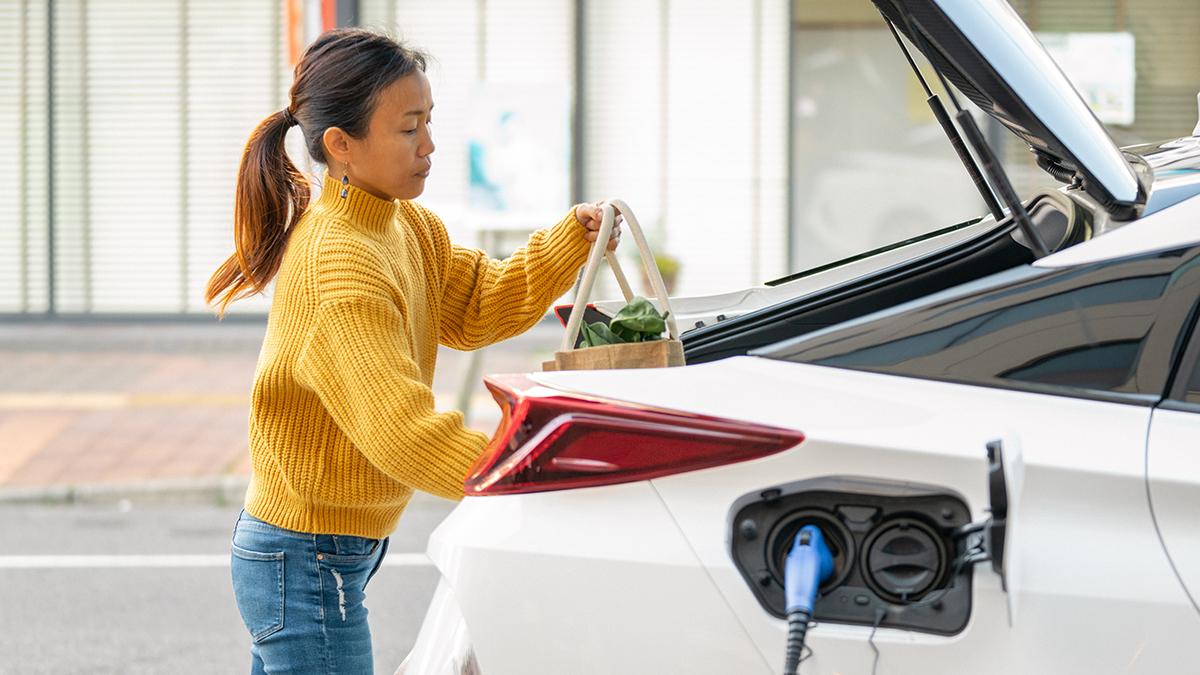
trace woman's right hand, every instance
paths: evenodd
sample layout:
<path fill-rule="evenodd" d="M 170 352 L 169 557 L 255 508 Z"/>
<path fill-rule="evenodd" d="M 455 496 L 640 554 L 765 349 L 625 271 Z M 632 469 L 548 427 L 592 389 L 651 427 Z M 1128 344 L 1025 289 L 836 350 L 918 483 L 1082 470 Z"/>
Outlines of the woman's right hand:
<path fill-rule="evenodd" d="M 575 208 L 575 216 L 577 220 L 586 230 L 585 239 L 590 242 L 596 241 L 601 226 L 603 213 L 602 208 L 602 202 L 578 204 Z M 616 219 L 610 237 L 607 249 L 611 252 L 615 250 L 619 244 L 621 233 L 620 227 L 623 221 L 621 214 L 616 214 Z"/>

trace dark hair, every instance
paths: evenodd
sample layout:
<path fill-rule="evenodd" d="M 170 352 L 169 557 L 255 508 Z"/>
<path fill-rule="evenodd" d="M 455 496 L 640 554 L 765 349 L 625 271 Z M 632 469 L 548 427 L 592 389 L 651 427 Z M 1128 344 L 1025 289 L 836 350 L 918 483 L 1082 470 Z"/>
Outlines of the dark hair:
<path fill-rule="evenodd" d="M 328 164 L 322 137 L 328 128 L 337 127 L 356 139 L 365 136 L 380 92 L 399 79 L 426 68 L 426 56 L 386 36 L 359 29 L 337 29 L 322 34 L 307 49 L 295 70 L 287 108 L 267 117 L 252 133 L 241 158 L 236 187 L 234 217 L 235 252 L 210 277 L 205 298 L 210 303 L 219 297 L 218 315 L 223 315 L 230 302 L 261 292 L 278 271 L 290 232 L 308 205 L 311 193 L 307 177 L 288 159 L 283 142 L 292 123 L 300 126 L 309 155 L 317 162 Z"/>

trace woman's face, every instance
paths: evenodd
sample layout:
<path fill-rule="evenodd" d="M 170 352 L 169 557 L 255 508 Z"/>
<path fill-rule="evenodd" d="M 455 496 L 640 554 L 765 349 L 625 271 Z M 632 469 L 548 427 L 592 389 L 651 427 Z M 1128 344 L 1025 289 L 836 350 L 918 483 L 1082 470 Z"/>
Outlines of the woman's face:
<path fill-rule="evenodd" d="M 345 135 L 347 173 L 355 186 L 383 199 L 413 199 L 422 193 L 431 168 L 431 155 L 435 149 L 430 128 L 433 104 L 429 82 L 424 73 L 417 71 L 396 81 L 380 92 L 365 137 L 356 139 Z"/>

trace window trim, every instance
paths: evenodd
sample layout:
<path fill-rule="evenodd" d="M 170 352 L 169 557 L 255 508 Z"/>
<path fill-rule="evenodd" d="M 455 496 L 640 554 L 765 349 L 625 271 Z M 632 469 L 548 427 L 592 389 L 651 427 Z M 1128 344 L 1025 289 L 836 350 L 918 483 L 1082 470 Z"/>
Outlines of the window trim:
<path fill-rule="evenodd" d="M 1183 401 L 1169 399 L 1165 400 L 1156 407 L 1163 410 L 1193 413 L 1200 413 L 1200 404 L 1194 403 L 1190 403 Z"/>
<path fill-rule="evenodd" d="M 1200 412 L 1200 403 L 1191 403 L 1184 400 L 1185 394 L 1190 383 L 1190 378 L 1200 358 L 1200 314 L 1200 299 L 1196 305 L 1189 320 L 1191 324 L 1188 342 L 1172 371 L 1170 383 L 1165 400 L 1160 404 L 1164 409 Z"/>
<path fill-rule="evenodd" d="M 855 369 L 819 364 L 804 363 L 803 365 L 812 365 L 825 368 L 835 368 L 891 377 L 899 377 L 973 387 L 1061 397 L 1083 400 L 1130 405 L 1141 407 L 1153 407 L 1161 405 L 1162 400 L 1158 395 L 1135 392 L 1119 392 L 1017 381 L 974 381 L 922 375 L 905 374 L 867 369 Z M 1185 406 L 1193 406 L 1196 410 L 1200 410 L 1200 406 L 1184 403 L 1180 403 Z"/>

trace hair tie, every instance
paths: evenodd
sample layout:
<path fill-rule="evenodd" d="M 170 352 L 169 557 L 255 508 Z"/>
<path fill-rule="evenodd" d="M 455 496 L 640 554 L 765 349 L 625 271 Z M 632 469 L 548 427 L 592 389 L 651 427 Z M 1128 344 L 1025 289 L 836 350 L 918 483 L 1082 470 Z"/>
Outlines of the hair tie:
<path fill-rule="evenodd" d="M 288 127 L 294 126 L 298 124 L 297 120 L 291 111 L 289 107 L 285 107 L 281 112 L 284 120 Z"/>

